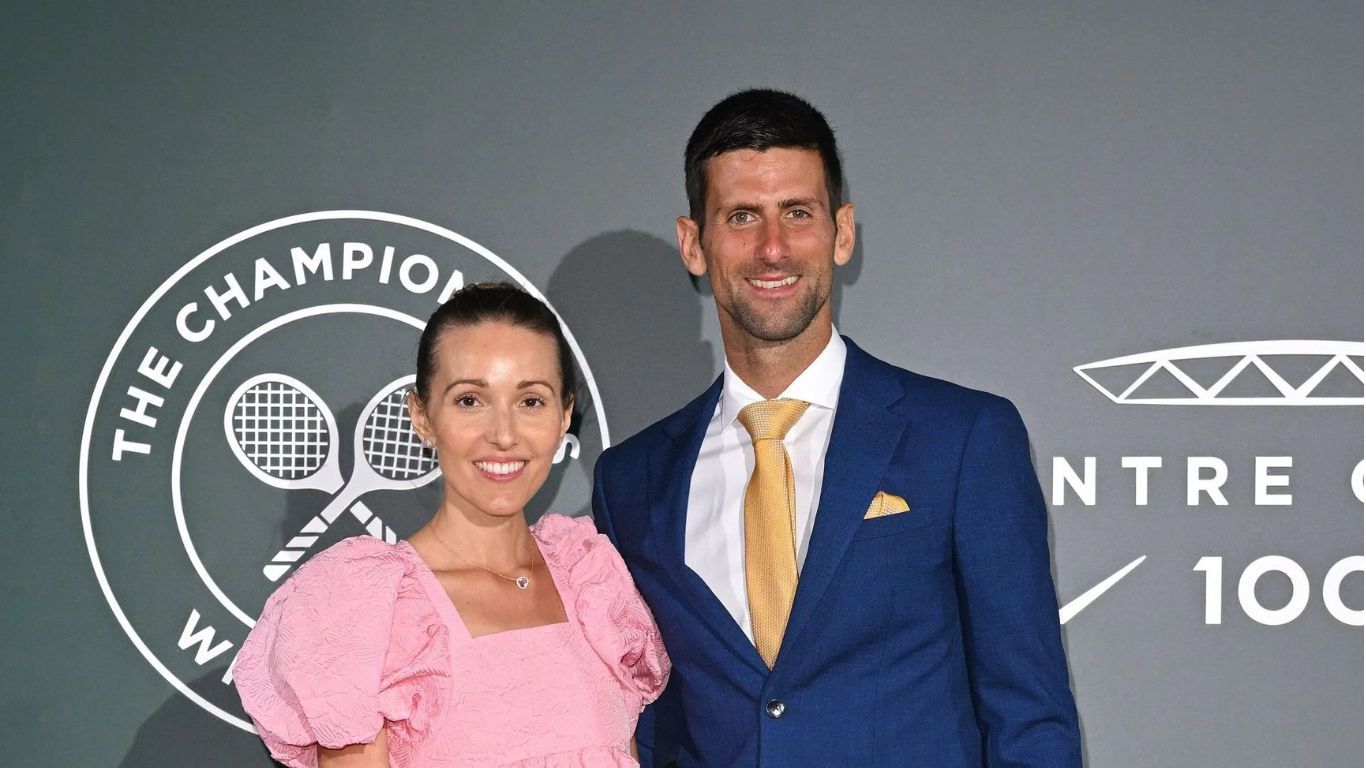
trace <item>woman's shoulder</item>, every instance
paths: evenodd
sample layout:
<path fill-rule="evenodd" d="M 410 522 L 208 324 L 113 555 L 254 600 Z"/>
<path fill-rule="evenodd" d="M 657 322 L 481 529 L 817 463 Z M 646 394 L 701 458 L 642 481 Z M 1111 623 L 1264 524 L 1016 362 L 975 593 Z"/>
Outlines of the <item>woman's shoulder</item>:
<path fill-rule="evenodd" d="M 544 556 L 554 562 L 563 573 L 572 574 L 578 568 L 603 559 L 620 561 L 619 556 L 608 538 L 598 532 L 591 517 L 585 516 L 572 517 L 559 514 L 547 514 L 531 526 L 531 533 L 538 543 Z"/>
<path fill-rule="evenodd" d="M 608 538 L 597 531 L 591 517 L 570 517 L 556 514 L 543 516 L 531 529 L 547 562 L 561 577 L 560 586 L 567 589 L 570 594 L 561 596 L 578 604 L 599 599 L 606 595 L 616 595 L 626 592 L 635 593 L 634 585 L 626 565 Z M 581 620 L 589 617 L 581 613 Z"/>
<path fill-rule="evenodd" d="M 237 657 L 233 674 L 244 704 L 274 756 L 290 766 L 316 766 L 316 745 L 332 748 L 368 741 L 385 721 L 391 725 L 391 739 L 415 741 L 428 731 L 447 698 L 450 653 L 449 632 L 419 578 L 421 560 L 408 544 L 391 545 L 370 537 L 357 537 L 340 542 L 310 559 L 270 598 Z"/>
<path fill-rule="evenodd" d="M 547 545 L 555 547 L 570 546 L 583 543 L 597 534 L 596 528 L 590 516 L 567 516 L 562 514 L 552 513 L 543 516 L 529 528 L 543 548 Z"/>
<path fill-rule="evenodd" d="M 668 678 L 670 664 L 653 618 L 636 589 L 626 565 L 607 537 L 598 533 L 591 518 L 548 515 L 531 528 L 546 557 L 558 566 L 571 593 L 563 597 L 573 602 L 577 619 L 589 644 L 627 691 L 638 697 L 642 705 L 656 698 Z"/>
<path fill-rule="evenodd" d="M 360 535 L 341 540 L 311 558 L 300 567 L 297 575 L 313 571 L 329 571 L 339 569 L 345 570 L 355 565 L 408 566 L 415 555 L 411 547 L 402 542 L 391 544 L 369 535 Z"/>
<path fill-rule="evenodd" d="M 369 536 L 358 536 L 340 541 L 306 561 L 271 597 L 263 610 L 263 618 L 282 611 L 305 611 L 311 614 L 326 611 L 349 616 L 364 610 L 392 611 L 395 604 L 411 593 L 419 593 L 416 575 L 422 561 L 406 543 L 390 544 Z"/>
<path fill-rule="evenodd" d="M 571 516 L 555 513 L 544 514 L 534 525 L 530 526 L 533 533 L 538 533 L 543 536 L 564 535 L 576 532 L 583 537 L 596 531 L 591 516 Z"/>

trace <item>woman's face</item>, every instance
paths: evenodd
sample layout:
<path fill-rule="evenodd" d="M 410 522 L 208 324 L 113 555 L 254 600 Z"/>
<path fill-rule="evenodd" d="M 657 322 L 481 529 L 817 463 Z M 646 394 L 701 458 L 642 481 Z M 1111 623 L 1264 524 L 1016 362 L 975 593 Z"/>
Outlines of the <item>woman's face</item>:
<path fill-rule="evenodd" d="M 570 421 L 571 412 L 562 405 L 561 381 L 555 341 L 545 334 L 499 322 L 487 322 L 472 326 L 451 328 L 442 333 L 435 346 L 436 362 L 427 401 L 420 405 L 414 397 L 409 402 L 413 422 L 421 438 L 434 440 L 444 480 L 445 501 L 469 516 L 506 517 L 519 514 L 546 479 L 554 455 Z"/>

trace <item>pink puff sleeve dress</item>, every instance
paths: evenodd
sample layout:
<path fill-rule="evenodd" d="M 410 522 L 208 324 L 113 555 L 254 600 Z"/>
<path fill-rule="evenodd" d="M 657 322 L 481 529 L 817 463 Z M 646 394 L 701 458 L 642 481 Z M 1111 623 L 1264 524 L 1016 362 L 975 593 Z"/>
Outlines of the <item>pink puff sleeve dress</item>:
<path fill-rule="evenodd" d="M 317 748 L 370 742 L 387 723 L 392 767 L 627 768 L 638 765 L 628 751 L 639 713 L 662 692 L 671 667 L 653 618 L 640 598 L 618 553 L 587 519 L 549 515 L 531 529 L 563 601 L 568 622 L 472 637 L 433 573 L 406 541 L 391 546 L 369 536 L 346 539 L 310 560 L 270 598 L 234 664 L 234 678 L 245 708 L 274 759 L 294 768 L 317 767 Z"/>

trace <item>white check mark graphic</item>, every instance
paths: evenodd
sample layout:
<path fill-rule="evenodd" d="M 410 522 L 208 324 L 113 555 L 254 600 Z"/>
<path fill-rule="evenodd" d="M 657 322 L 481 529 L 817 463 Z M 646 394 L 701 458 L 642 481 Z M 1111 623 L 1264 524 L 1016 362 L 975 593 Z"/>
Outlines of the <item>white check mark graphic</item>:
<path fill-rule="evenodd" d="M 1059 611 L 1060 624 L 1065 624 L 1126 576 L 1146 559 L 1146 554 L 1134 560 L 1062 607 Z"/>

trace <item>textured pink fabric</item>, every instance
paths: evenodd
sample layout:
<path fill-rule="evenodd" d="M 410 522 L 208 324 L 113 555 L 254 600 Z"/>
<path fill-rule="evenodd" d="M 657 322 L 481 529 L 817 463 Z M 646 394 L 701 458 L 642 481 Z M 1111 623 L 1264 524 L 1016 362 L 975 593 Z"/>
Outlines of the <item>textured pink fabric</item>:
<path fill-rule="evenodd" d="M 406 541 L 393 546 L 366 536 L 345 540 L 310 560 L 270 598 L 234 665 L 234 678 L 245 707 L 274 758 L 290 766 L 315 768 L 318 745 L 333 748 L 372 741 L 382 724 L 388 723 L 391 765 L 544 768 L 625 768 L 637 765 L 627 751 L 640 709 L 660 694 L 671 668 L 653 619 L 640 598 L 618 554 L 588 519 L 549 515 L 531 528 L 565 605 L 568 622 L 471 638 L 437 579 Z"/>

